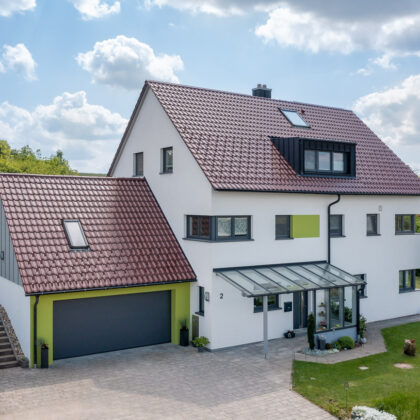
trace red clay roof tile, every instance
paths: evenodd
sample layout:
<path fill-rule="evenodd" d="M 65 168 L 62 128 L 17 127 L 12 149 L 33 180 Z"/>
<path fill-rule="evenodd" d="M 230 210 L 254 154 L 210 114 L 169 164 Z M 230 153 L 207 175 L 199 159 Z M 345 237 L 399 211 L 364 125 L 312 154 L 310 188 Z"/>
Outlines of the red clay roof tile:
<path fill-rule="evenodd" d="M 195 275 L 145 180 L 137 178 L 109 178 L 0 174 L 0 193 L 25 292 L 31 294 L 82 289 L 154 284 L 159 283 L 191 281 L 195 279 Z M 71 251 L 62 226 L 62 219 L 80 219 L 90 247 L 89 251 Z"/>
<path fill-rule="evenodd" d="M 364 194 L 420 195 L 420 181 L 416 174 L 391 151 L 352 111 L 336 108 L 270 99 L 167 83 L 146 81 L 142 94 L 150 87 L 165 110 L 210 182 L 214 189 L 265 191 Z M 295 137 L 321 139 L 356 143 L 356 179 L 302 177 L 298 175 L 271 142 L 270 137 Z M 311 129 L 293 127 L 279 110 L 280 107 L 304 112 L 304 117 Z M 122 141 L 119 150 L 124 146 Z"/>

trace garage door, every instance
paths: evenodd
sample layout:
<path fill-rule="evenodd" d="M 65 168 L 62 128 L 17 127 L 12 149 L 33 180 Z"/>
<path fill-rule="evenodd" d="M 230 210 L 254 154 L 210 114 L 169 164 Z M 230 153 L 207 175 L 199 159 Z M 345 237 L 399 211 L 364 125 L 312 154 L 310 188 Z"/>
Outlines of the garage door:
<path fill-rule="evenodd" d="M 53 343 L 54 359 L 59 359 L 130 348 L 163 343 L 171 341 L 171 298 L 170 291 L 92 298 L 87 298 L 71 300 L 55 301 L 53 305 Z"/>

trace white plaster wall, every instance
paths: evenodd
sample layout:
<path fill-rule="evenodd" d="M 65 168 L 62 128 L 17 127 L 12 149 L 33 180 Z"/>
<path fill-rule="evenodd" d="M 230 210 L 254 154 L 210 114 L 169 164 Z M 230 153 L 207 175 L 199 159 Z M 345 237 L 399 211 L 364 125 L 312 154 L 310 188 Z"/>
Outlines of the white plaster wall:
<path fill-rule="evenodd" d="M 198 299 L 197 295 L 198 285 L 204 286 L 207 291 L 211 291 L 212 262 L 211 257 L 211 243 L 185 241 L 185 215 L 190 214 L 206 215 L 211 213 L 212 190 L 210 184 L 162 107 L 153 92 L 149 90 L 146 95 L 137 118 L 113 174 L 114 177 L 133 177 L 133 154 L 139 152 L 144 152 L 144 175 L 148 182 L 171 227 L 188 258 L 198 278 L 198 282 L 191 285 L 191 312 L 198 310 Z M 166 147 L 173 147 L 173 174 L 161 174 L 161 149 Z M 206 313 L 204 317 L 200 317 L 200 334 L 211 337 L 209 320 L 210 316 L 207 312 L 210 308 L 206 304 Z"/>
<path fill-rule="evenodd" d="M 0 277 L 0 303 L 6 310 L 22 349 L 26 357 L 30 358 L 30 297 L 26 296 L 22 286 L 18 285 L 3 277 Z"/>

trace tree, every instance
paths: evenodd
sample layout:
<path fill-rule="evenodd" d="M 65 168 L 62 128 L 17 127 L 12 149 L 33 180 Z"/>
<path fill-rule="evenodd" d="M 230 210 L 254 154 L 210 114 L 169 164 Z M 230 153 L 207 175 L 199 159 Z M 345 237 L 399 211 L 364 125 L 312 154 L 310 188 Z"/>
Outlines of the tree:
<path fill-rule="evenodd" d="M 35 152 L 28 146 L 25 146 L 20 149 L 12 149 L 6 140 L 0 140 L 0 172 L 5 173 L 20 173 L 43 174 L 78 175 L 77 171 L 71 169 L 67 160 L 64 159 L 63 152 L 59 150 L 48 158 L 42 156 L 40 149 Z"/>
<path fill-rule="evenodd" d="M 313 350 L 315 346 L 315 318 L 313 313 L 310 313 L 307 320 L 307 333 L 309 346 L 311 350 Z"/>

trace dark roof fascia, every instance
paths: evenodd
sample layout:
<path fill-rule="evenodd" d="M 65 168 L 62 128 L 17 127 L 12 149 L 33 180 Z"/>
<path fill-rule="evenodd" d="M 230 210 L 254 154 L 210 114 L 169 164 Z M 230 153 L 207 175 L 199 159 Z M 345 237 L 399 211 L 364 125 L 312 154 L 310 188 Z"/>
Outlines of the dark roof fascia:
<path fill-rule="evenodd" d="M 142 287 L 163 285 L 184 283 L 195 282 L 198 280 L 195 278 L 193 279 L 189 279 L 173 281 L 164 282 L 148 283 L 140 283 L 128 285 L 109 286 L 105 287 L 87 288 L 72 289 L 55 291 L 37 292 L 29 293 L 25 292 L 25 296 L 37 296 L 46 295 L 67 293 L 78 292 L 84 292 L 104 290 L 119 289 L 123 289 L 137 287 Z"/>
<path fill-rule="evenodd" d="M 294 190 L 273 190 L 251 189 L 244 189 L 214 188 L 215 191 L 222 192 L 241 192 L 264 193 L 280 193 L 287 194 L 285 193 L 296 194 L 306 194 L 329 195 L 337 195 L 337 194 L 353 196 L 403 196 L 416 197 L 420 196 L 420 193 L 415 194 L 405 193 L 390 193 L 368 192 L 358 192 L 326 191 L 316 191 Z"/>
<path fill-rule="evenodd" d="M 232 270 L 255 269 L 271 267 L 290 266 L 299 265 L 310 264 L 314 264 L 327 263 L 327 261 L 325 260 L 319 260 L 315 261 L 309 261 L 290 263 L 265 264 L 261 265 L 242 266 L 230 267 L 218 268 L 214 268 L 212 271 L 216 273 L 219 272 Z"/>
<path fill-rule="evenodd" d="M 107 174 L 107 177 L 111 177 L 113 174 L 116 165 L 119 159 L 124 148 L 126 142 L 132 130 L 135 121 L 148 91 L 149 91 L 150 87 L 147 81 L 145 82 L 129 121 L 122 137 Z"/>
<path fill-rule="evenodd" d="M 344 141 L 340 140 L 336 140 L 319 138 L 306 137 L 296 136 L 280 137 L 282 136 L 270 136 L 268 137 L 272 140 L 293 140 L 306 141 L 304 140 L 313 141 L 319 141 L 323 142 L 336 143 L 348 145 L 353 145 L 357 147 L 357 143 L 353 142 Z"/>

